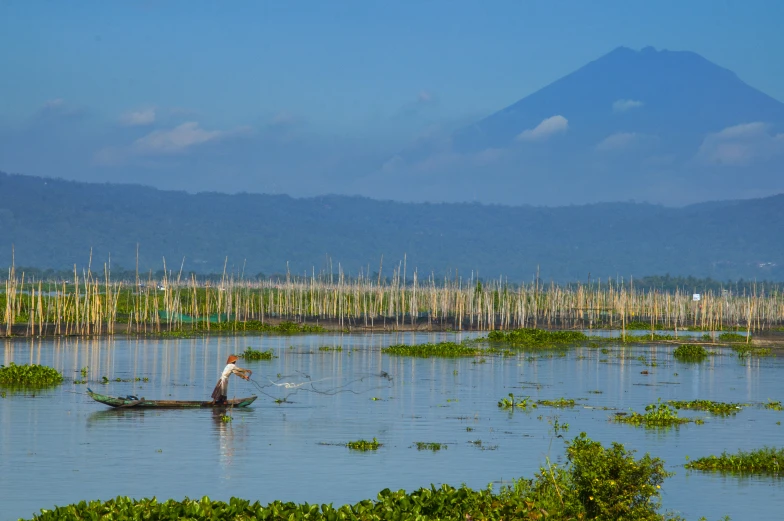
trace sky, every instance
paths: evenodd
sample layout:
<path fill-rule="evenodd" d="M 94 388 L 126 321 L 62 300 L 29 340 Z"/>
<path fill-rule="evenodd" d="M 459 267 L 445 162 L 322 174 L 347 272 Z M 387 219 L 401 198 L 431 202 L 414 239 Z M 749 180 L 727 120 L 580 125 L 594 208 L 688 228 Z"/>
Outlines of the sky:
<path fill-rule="evenodd" d="M 230 2 L 140 0 L 136 2 L 3 0 L 0 9 L 0 171 L 93 181 L 138 182 L 169 189 L 274 192 L 308 195 L 351 192 L 362 172 L 374 169 L 397 150 L 434 134 L 449 134 L 511 104 L 619 46 L 693 51 L 736 73 L 743 81 L 781 101 L 784 95 L 784 1 L 731 2 L 718 0 L 668 1 L 505 1 L 483 2 L 448 1 Z"/>

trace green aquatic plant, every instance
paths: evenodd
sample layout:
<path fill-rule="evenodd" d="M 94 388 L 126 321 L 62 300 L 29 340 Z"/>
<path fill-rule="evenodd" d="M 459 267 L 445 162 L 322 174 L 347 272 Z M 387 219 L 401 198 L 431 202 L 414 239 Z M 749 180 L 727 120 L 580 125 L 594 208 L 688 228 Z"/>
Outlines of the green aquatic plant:
<path fill-rule="evenodd" d="M 708 353 L 703 346 L 692 344 L 682 344 L 673 351 L 674 357 L 682 361 L 700 361 L 708 356 Z"/>
<path fill-rule="evenodd" d="M 238 356 L 244 359 L 249 361 L 264 360 L 270 360 L 274 358 L 273 350 L 262 351 L 256 350 L 249 346 Z"/>
<path fill-rule="evenodd" d="M 228 502 L 214 501 L 209 498 L 159 501 L 152 499 L 137 500 L 121 496 L 107 501 L 87 501 L 45 510 L 34 516 L 34 521 L 52 521 L 64 519 L 188 519 L 192 521 L 269 520 L 308 521 L 374 521 L 418 519 L 424 521 L 440 519 L 460 521 L 473 520 L 496 521 L 516 519 L 659 521 L 674 518 L 659 511 L 661 486 L 671 474 L 665 470 L 663 461 L 647 454 L 637 459 L 634 452 L 617 443 L 606 447 L 582 434 L 566 444 L 566 462 L 562 465 L 552 465 L 548 462 L 530 479 L 515 480 L 509 485 L 503 485 L 497 491 L 491 486 L 481 489 L 444 485 L 418 489 L 411 492 L 383 489 L 375 497 L 350 505 L 315 504 L 274 501 L 266 505 L 232 497 Z"/>
<path fill-rule="evenodd" d="M 328 352 L 332 351 L 337 352 L 342 352 L 342 346 L 321 346 L 317 349 L 322 352 Z"/>
<path fill-rule="evenodd" d="M 629 415 L 621 413 L 615 415 L 614 420 L 620 423 L 626 423 L 639 426 L 654 427 L 663 427 L 674 426 L 691 422 L 694 420 L 687 418 L 679 417 L 676 408 L 672 407 L 666 403 L 662 403 L 660 399 L 657 403 L 649 405 L 645 407 L 645 414 L 634 412 Z"/>
<path fill-rule="evenodd" d="M 740 451 L 735 454 L 729 454 L 725 451 L 719 456 L 710 456 L 701 458 L 688 462 L 684 467 L 691 469 L 706 471 L 770 474 L 781 474 L 784 463 L 784 449 L 778 449 L 766 447 L 748 452 Z"/>
<path fill-rule="evenodd" d="M 438 343 L 429 343 L 412 345 L 402 344 L 392 345 L 381 349 L 382 353 L 398 356 L 426 357 L 446 357 L 444 358 L 475 356 L 480 355 L 484 352 L 482 349 L 452 342 L 442 342 Z"/>
<path fill-rule="evenodd" d="M 222 415 L 221 418 L 220 418 L 223 423 L 228 423 L 232 421 L 233 420 L 232 416 L 228 415 Z"/>
<path fill-rule="evenodd" d="M 575 344 L 587 342 L 590 338 L 582 332 L 574 331 L 552 331 L 530 328 L 523 328 L 509 331 L 491 331 L 488 335 L 488 340 L 495 342 L 502 342 L 522 347 L 543 347 L 562 346 L 570 344 Z"/>
<path fill-rule="evenodd" d="M 436 452 L 442 449 L 446 449 L 448 447 L 444 444 L 432 442 L 415 442 L 417 450 L 428 450 Z"/>
<path fill-rule="evenodd" d="M 47 366 L 33 364 L 17 365 L 12 361 L 8 366 L 0 365 L 0 386 L 15 387 L 33 387 L 38 388 L 55 386 L 61 384 L 63 380 L 62 374 L 57 370 Z"/>
<path fill-rule="evenodd" d="M 735 414 L 741 410 L 747 404 L 737 403 L 716 402 L 707 400 L 679 401 L 670 400 L 666 402 L 677 409 L 701 410 L 709 412 L 716 415 L 730 415 Z"/>
<path fill-rule="evenodd" d="M 774 401 L 768 398 L 768 402 L 763 406 L 767 409 L 775 410 L 778 411 L 782 411 L 783 407 L 782 406 L 782 402 L 780 401 Z"/>
<path fill-rule="evenodd" d="M 746 345 L 733 345 L 732 348 L 737 354 L 738 358 L 751 357 L 762 357 L 769 356 L 773 353 L 770 348 L 764 348 L 754 347 Z"/>
<path fill-rule="evenodd" d="M 718 336 L 718 340 L 722 342 L 736 343 L 737 342 L 747 342 L 747 336 L 736 333 L 732 333 L 726 332 L 727 333 L 722 333 Z"/>
<path fill-rule="evenodd" d="M 573 399 L 559 398 L 554 400 L 539 400 L 536 402 L 538 405 L 545 406 L 562 408 L 567 407 L 575 407 L 575 400 Z"/>
<path fill-rule="evenodd" d="M 652 328 L 650 323 L 639 321 L 630 321 L 625 324 L 625 330 L 651 330 Z M 653 327 L 654 330 L 661 330 L 665 328 L 662 324 L 656 323 Z"/>
<path fill-rule="evenodd" d="M 375 436 L 371 441 L 363 440 L 351 441 L 345 444 L 350 450 L 364 451 L 372 451 L 379 450 L 377 449 L 383 445 L 376 440 Z"/>
<path fill-rule="evenodd" d="M 498 403 L 498 407 L 504 409 L 508 409 L 512 410 L 517 409 L 521 409 L 526 410 L 530 408 L 537 408 L 537 404 L 530 397 L 526 397 L 518 400 L 516 400 L 513 393 L 509 393 L 507 398 L 501 399 Z"/>

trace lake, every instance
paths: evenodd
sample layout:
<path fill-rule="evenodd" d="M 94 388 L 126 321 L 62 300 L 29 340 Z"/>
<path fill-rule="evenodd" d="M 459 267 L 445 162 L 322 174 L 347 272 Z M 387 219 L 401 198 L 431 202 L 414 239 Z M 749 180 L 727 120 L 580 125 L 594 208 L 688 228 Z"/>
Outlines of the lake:
<path fill-rule="evenodd" d="M 9 393 L 0 402 L 0 521 L 29 518 L 42 508 L 116 496 L 175 498 L 208 496 L 223 500 L 235 496 L 267 503 L 274 500 L 342 504 L 373 497 L 384 488 L 412 490 L 432 483 L 479 488 L 532 476 L 546 460 L 563 461 L 564 441 L 584 432 L 605 444 L 616 441 L 665 460 L 667 469 L 676 473 L 663 484 L 663 507 L 689 518 L 779 519 L 784 507 L 783 481 L 777 478 L 710 474 L 683 469 L 685 459 L 782 444 L 784 413 L 753 406 L 725 419 L 697 411 L 679 411 L 682 416 L 705 418 L 705 424 L 650 430 L 610 421 L 615 411 L 637 411 L 658 400 L 707 400 L 755 403 L 784 399 L 784 364 L 778 357 L 739 359 L 730 349 L 716 348 L 717 354 L 702 364 L 683 364 L 671 358 L 672 345 L 601 345 L 609 351 L 585 347 L 562 351 L 521 351 L 518 355 L 452 359 L 396 357 L 380 353 L 387 344 L 472 339 L 476 334 L 442 333 L 399 333 L 395 334 L 336 334 L 178 339 L 3 340 L 1 362 L 45 364 L 62 371 L 67 381 L 52 391 Z M 214 410 L 113 410 L 87 397 L 86 387 L 102 394 L 188 400 L 208 399 L 229 354 L 242 352 L 247 346 L 274 352 L 276 359 L 237 364 L 253 370 L 253 383 L 231 377 L 229 396 L 260 395 L 251 408 L 233 410 L 227 423 Z M 545 407 L 509 413 L 496 404 L 510 393 L 537 399 L 574 398 L 578 405 L 568 410 Z M 375 438 L 383 444 L 378 451 L 356 452 L 343 446 L 347 441 Z M 441 451 L 416 450 L 415 441 L 447 444 Z M 554 435 L 554 418 L 570 427 L 562 439 Z M 87 366 L 89 384 L 73 384 Z"/>

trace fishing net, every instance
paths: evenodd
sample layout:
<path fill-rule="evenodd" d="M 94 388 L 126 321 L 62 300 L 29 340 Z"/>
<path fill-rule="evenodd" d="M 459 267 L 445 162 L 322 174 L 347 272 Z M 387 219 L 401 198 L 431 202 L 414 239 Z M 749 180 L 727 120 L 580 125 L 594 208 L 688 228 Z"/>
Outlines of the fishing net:
<path fill-rule="evenodd" d="M 263 376 L 259 377 L 261 381 L 252 378 L 248 380 L 260 393 L 272 399 L 277 403 L 293 403 L 289 398 L 297 393 L 304 392 L 328 396 L 332 396 L 343 393 L 364 394 L 378 389 L 391 388 L 392 384 L 392 378 L 387 372 L 369 373 L 346 379 L 335 377 L 327 377 L 315 379 L 303 372 L 299 371 L 290 375 L 277 375 L 276 379 Z"/>

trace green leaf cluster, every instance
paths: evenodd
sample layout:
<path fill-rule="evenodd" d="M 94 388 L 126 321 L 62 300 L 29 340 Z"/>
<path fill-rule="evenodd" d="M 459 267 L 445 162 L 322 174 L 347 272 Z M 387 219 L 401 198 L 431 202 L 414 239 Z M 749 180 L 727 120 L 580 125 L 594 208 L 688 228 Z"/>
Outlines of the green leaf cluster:
<path fill-rule="evenodd" d="M 269 360 L 273 359 L 274 355 L 272 350 L 263 351 L 255 350 L 249 346 L 239 355 L 239 356 L 246 360 L 252 361 L 259 360 Z"/>
<path fill-rule="evenodd" d="M 735 454 L 729 454 L 725 451 L 719 456 L 713 455 L 688 462 L 685 466 L 686 468 L 707 471 L 771 474 L 781 474 L 784 461 L 784 449 L 778 449 L 766 447 L 748 452 L 740 451 Z"/>
<path fill-rule="evenodd" d="M 572 519 L 593 520 L 662 521 L 669 518 L 659 512 L 661 483 L 671 474 L 664 470 L 664 462 L 647 454 L 639 459 L 622 445 L 615 442 L 608 448 L 582 434 L 567 444 L 566 464 L 543 467 L 532 479 L 519 479 L 495 492 L 490 485 L 485 489 L 476 490 L 463 486 L 456 488 L 445 484 L 438 487 L 433 485 L 410 492 L 383 489 L 374 500 L 366 499 L 352 505 L 312 504 L 275 501 L 266 505 L 232 497 L 228 502 L 215 501 L 208 498 L 158 502 L 155 498 L 138 500 L 120 497 L 105 502 L 99 501 L 84 502 L 42 511 L 32 519 L 39 521 L 101 519 L 185 519 L 196 521 L 274 521 L 355 521 L 442 520 L 455 521 L 476 520 L 497 521 L 514 519 L 566 521 Z"/>
<path fill-rule="evenodd" d="M 0 366 L 0 385 L 6 386 L 31 387 L 48 387 L 61 384 L 63 380 L 63 376 L 59 371 L 47 366 L 33 364 L 17 365 L 12 361 L 8 366 Z"/>
<path fill-rule="evenodd" d="M 440 357 L 449 358 L 454 357 L 477 356 L 483 353 L 482 349 L 452 342 L 441 342 L 439 343 L 429 343 L 413 345 L 399 344 L 382 348 L 382 353 L 399 356 L 428 357 Z"/>
<path fill-rule="evenodd" d="M 707 357 L 708 353 L 703 346 L 692 344 L 682 344 L 673 351 L 673 356 L 678 359 L 684 361 L 700 361 Z"/>
<path fill-rule="evenodd" d="M 741 410 L 746 404 L 737 403 L 717 402 L 706 400 L 683 401 L 669 400 L 667 403 L 677 409 L 685 409 L 706 411 L 716 415 L 730 415 L 735 414 Z"/>
<path fill-rule="evenodd" d="M 615 415 L 615 421 L 617 422 L 649 427 L 664 427 L 678 425 L 695 421 L 689 418 L 679 417 L 676 408 L 672 407 L 666 403 L 662 403 L 660 399 L 657 404 L 649 404 L 645 409 L 645 414 L 634 412 L 629 415 Z"/>
<path fill-rule="evenodd" d="M 519 329 L 506 331 L 491 331 L 488 335 L 489 341 L 509 343 L 516 346 L 527 347 L 547 347 L 555 345 L 563 346 L 564 345 L 581 343 L 589 341 L 589 337 L 583 333 L 578 331 L 549 331 L 540 329 L 528 328 L 523 328 Z"/>

